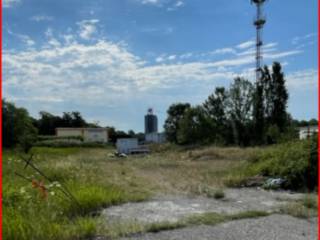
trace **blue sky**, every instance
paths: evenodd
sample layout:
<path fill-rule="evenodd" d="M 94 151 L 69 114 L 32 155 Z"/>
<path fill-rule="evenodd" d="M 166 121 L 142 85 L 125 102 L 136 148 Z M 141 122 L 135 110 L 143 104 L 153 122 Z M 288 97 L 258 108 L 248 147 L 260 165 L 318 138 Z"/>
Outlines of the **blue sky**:
<path fill-rule="evenodd" d="M 254 44 L 255 30 L 252 24 L 256 8 L 247 0 L 66 0 L 3 0 L 3 93 L 4 97 L 27 109 L 33 117 L 38 117 L 39 111 L 43 110 L 59 115 L 66 111 L 80 111 L 87 120 L 99 123 L 104 126 L 113 126 L 125 130 L 143 131 L 144 127 L 143 118 L 148 108 L 152 107 L 158 116 L 160 129 L 166 117 L 166 111 L 169 105 L 176 102 L 189 102 L 195 105 L 203 102 L 216 86 L 229 86 L 235 76 L 242 76 L 254 81 Z M 269 0 L 264 9 L 267 20 L 264 31 L 264 63 L 269 65 L 274 61 L 280 61 L 283 66 L 290 95 L 289 110 L 293 117 L 299 119 L 317 118 L 317 54 L 318 50 L 317 13 L 317 0 L 284 0 Z"/>

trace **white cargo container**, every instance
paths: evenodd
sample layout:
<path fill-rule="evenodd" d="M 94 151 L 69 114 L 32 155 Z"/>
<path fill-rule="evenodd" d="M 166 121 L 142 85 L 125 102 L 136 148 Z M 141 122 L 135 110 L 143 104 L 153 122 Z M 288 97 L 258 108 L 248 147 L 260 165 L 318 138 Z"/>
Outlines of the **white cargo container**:
<path fill-rule="evenodd" d="M 136 138 L 123 138 L 121 139 L 117 139 L 116 145 L 118 153 L 132 154 L 131 153 L 132 151 L 136 149 L 138 149 L 138 139 Z"/>

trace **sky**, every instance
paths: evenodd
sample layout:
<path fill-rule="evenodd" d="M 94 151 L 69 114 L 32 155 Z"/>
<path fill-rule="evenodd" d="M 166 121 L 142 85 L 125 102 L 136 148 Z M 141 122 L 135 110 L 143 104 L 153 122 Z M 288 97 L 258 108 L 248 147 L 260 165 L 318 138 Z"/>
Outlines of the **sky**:
<path fill-rule="evenodd" d="M 159 119 L 160 130 L 166 118 L 166 111 L 171 104 L 179 102 L 188 102 L 194 105 L 202 104 L 217 86 L 229 87 L 235 77 L 242 76 L 254 82 L 255 52 L 254 47 L 255 29 L 252 23 L 256 10 L 249 0 L 62 0 L 3 0 L 3 97 L 21 107 L 26 108 L 32 116 L 38 118 L 40 110 L 60 115 L 64 112 L 79 111 L 87 121 L 98 123 L 102 126 L 112 126 L 124 130 L 144 131 L 144 116 L 149 108 L 153 108 Z M 267 22 L 263 31 L 264 45 L 263 63 L 270 66 L 275 60 L 282 64 L 289 93 L 288 110 L 295 119 L 306 119 L 317 118 L 318 35 L 317 28 L 317 0 L 268 0 L 263 9 Z"/>

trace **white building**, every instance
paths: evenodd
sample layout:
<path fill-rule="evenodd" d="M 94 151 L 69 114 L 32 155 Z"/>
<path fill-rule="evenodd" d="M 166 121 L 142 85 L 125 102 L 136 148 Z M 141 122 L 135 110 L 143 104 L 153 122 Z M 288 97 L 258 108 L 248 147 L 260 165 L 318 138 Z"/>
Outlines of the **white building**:
<path fill-rule="evenodd" d="M 106 128 L 56 128 L 56 136 L 60 137 L 64 137 L 77 136 L 81 137 L 87 142 L 101 142 L 105 143 L 108 142 L 108 133 Z"/>
<path fill-rule="evenodd" d="M 160 133 L 154 132 L 153 133 L 149 133 L 145 134 L 145 141 L 148 143 L 164 143 L 166 141 L 166 137 L 164 133 Z"/>
<path fill-rule="evenodd" d="M 313 135 L 314 134 L 318 133 L 318 126 L 309 126 L 305 127 L 300 127 L 299 130 L 299 138 L 302 139 L 306 139 Z"/>

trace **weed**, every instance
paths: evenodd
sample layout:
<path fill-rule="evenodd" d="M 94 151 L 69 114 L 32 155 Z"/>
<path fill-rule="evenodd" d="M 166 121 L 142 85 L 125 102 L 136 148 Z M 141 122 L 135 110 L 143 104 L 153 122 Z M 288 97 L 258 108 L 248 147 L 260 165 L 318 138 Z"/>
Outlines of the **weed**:
<path fill-rule="evenodd" d="M 160 223 L 155 223 L 147 226 L 145 230 L 145 232 L 158 232 L 163 231 L 176 229 L 186 227 L 186 224 L 183 222 L 158 222 Z"/>
<path fill-rule="evenodd" d="M 255 218 L 264 217 L 269 215 L 271 214 L 264 211 L 245 211 L 247 212 L 242 212 L 237 214 L 231 215 L 230 215 L 226 218 L 229 220 L 235 220 L 251 218 Z"/>
<path fill-rule="evenodd" d="M 301 200 L 304 207 L 308 208 L 309 209 L 317 209 L 318 207 L 317 199 L 316 197 L 311 195 L 308 195 L 306 196 Z"/>
<path fill-rule="evenodd" d="M 216 199 L 221 199 L 225 198 L 225 194 L 223 190 L 221 189 L 219 189 L 215 191 L 213 197 Z"/>

